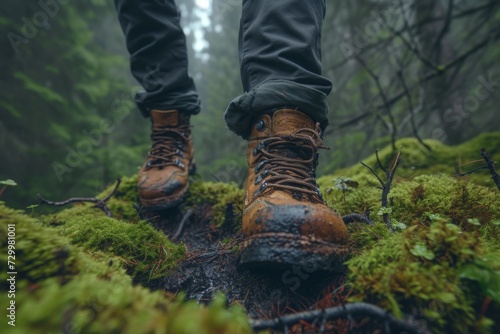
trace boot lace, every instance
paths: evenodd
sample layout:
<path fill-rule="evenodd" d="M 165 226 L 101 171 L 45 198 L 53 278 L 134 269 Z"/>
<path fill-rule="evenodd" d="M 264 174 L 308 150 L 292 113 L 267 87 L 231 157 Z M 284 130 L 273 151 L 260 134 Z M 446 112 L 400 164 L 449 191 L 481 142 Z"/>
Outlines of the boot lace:
<path fill-rule="evenodd" d="M 167 166 L 177 166 L 181 168 L 185 167 L 184 163 L 179 158 L 185 158 L 185 151 L 191 137 L 191 127 L 189 124 L 185 124 L 175 127 L 169 127 L 153 126 L 151 138 L 153 143 L 152 148 L 148 153 L 148 161 L 146 165 L 147 168 L 159 167 L 161 169 Z"/>
<path fill-rule="evenodd" d="M 302 201 L 304 193 L 308 197 L 309 201 L 323 203 L 325 203 L 316 180 L 315 170 L 318 163 L 318 149 L 330 149 L 324 146 L 319 134 L 320 128 L 318 123 L 315 130 L 306 128 L 297 131 L 290 135 L 281 135 L 267 138 L 260 142 L 254 149 L 252 153 L 254 156 L 258 156 L 254 169 L 256 174 L 255 185 L 262 184 L 254 194 L 254 198 L 272 189 L 286 191 L 292 194 L 293 198 Z"/>

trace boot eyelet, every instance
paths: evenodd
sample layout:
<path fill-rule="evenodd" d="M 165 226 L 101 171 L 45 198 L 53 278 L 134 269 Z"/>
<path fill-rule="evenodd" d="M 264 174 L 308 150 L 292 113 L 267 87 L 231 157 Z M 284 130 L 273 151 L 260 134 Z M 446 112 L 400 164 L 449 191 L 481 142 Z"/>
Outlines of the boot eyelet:
<path fill-rule="evenodd" d="M 261 162 L 256 166 L 255 165 L 254 172 L 254 173 L 258 173 L 262 168 L 264 165 L 268 163 L 268 160 L 264 160 Z"/>
<path fill-rule="evenodd" d="M 258 142 L 260 143 L 254 148 L 252 152 L 253 156 L 256 156 L 262 149 L 266 148 L 267 145 L 266 144 L 263 140 L 262 142 Z"/>
<path fill-rule="evenodd" d="M 174 164 L 175 162 L 175 165 L 181 168 L 184 168 L 185 166 L 179 159 L 175 159 Z"/>
<path fill-rule="evenodd" d="M 146 167 L 151 167 L 152 164 L 151 161 L 149 161 L 146 163 Z"/>
<path fill-rule="evenodd" d="M 269 170 L 265 169 L 267 170 L 262 171 L 256 178 L 254 182 L 255 186 L 256 185 L 262 181 L 269 173 Z"/>
<path fill-rule="evenodd" d="M 255 126 L 256 130 L 260 131 L 261 133 L 265 128 L 266 124 L 264 120 L 262 119 L 258 121 Z"/>
<path fill-rule="evenodd" d="M 266 189 L 268 185 L 267 182 L 263 182 L 257 191 L 255 191 L 253 196 L 254 198 L 258 196 L 260 193 Z"/>

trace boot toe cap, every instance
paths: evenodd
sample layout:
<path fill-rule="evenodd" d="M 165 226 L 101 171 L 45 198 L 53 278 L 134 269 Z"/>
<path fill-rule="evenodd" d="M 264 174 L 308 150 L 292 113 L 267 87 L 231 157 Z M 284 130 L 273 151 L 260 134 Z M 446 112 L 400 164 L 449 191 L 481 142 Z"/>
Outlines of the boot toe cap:
<path fill-rule="evenodd" d="M 257 204 L 255 208 L 247 213 L 247 219 L 244 219 L 243 226 L 243 231 L 247 236 L 262 233 L 283 233 L 304 236 L 319 240 L 341 244 L 346 244 L 348 237 L 347 229 L 341 217 L 331 209 L 325 205 L 285 204 L 276 204 L 265 201 Z"/>

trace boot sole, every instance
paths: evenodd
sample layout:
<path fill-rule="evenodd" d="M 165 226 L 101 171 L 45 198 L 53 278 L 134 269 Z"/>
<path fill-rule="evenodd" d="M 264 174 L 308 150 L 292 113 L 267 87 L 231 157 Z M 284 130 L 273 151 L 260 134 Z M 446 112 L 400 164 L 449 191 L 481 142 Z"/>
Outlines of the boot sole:
<path fill-rule="evenodd" d="M 141 204 L 145 209 L 153 211 L 162 211 L 170 209 L 177 206 L 182 203 L 183 203 L 186 198 L 188 194 L 189 184 L 189 180 L 185 187 L 175 196 L 170 196 L 152 199 L 153 200 L 146 200 L 142 199 L 140 200 Z M 195 175 L 196 171 L 196 163 L 193 163 L 190 167 L 189 172 L 189 176 Z"/>
<path fill-rule="evenodd" d="M 284 233 L 264 233 L 246 239 L 241 247 L 240 260 L 240 265 L 245 268 L 256 270 L 263 270 L 280 271 L 286 269 L 299 267 L 311 273 L 316 271 L 345 272 L 346 268 L 344 264 L 349 252 L 347 246 L 330 243 L 319 240 L 314 240 L 308 237 L 295 235 Z"/>

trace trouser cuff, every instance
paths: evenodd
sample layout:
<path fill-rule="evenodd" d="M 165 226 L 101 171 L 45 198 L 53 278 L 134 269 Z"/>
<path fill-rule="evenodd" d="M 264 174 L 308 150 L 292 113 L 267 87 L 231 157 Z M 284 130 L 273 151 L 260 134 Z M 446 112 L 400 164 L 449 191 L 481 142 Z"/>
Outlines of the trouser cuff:
<path fill-rule="evenodd" d="M 252 90 L 237 97 L 230 103 L 225 112 L 225 120 L 230 130 L 245 139 L 249 136 L 252 123 L 254 118 L 263 113 L 275 110 L 284 109 L 297 109 L 307 114 L 317 122 L 319 122 L 323 130 L 328 126 L 328 107 L 326 101 L 327 95 L 320 91 L 310 87 L 290 81 L 282 80 L 272 80 L 261 84 L 257 86 Z"/>
<path fill-rule="evenodd" d="M 182 113 L 192 115 L 197 114 L 201 111 L 200 105 L 200 101 L 196 93 L 191 94 L 181 93 L 172 93 L 167 96 L 163 96 L 161 100 L 158 100 L 149 98 L 148 93 L 143 91 L 136 92 L 135 101 L 141 113 L 145 117 L 150 117 L 150 111 L 154 109 L 163 110 L 176 110 Z"/>

